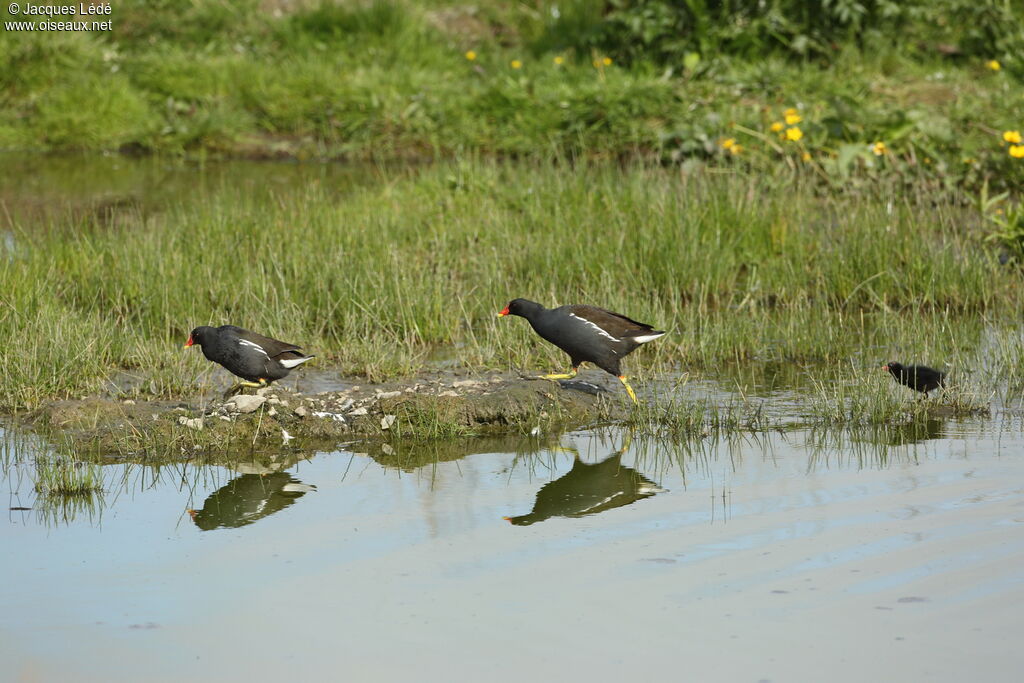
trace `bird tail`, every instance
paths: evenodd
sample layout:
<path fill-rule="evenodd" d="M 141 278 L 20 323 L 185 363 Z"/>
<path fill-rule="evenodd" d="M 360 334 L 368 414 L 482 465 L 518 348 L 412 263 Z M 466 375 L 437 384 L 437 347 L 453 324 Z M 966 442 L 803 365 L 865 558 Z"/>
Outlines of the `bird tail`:
<path fill-rule="evenodd" d="M 281 365 L 288 369 L 291 369 L 316 357 L 313 355 L 303 357 L 299 358 L 285 359 L 280 359 L 279 361 Z"/>
<path fill-rule="evenodd" d="M 630 337 L 635 343 L 642 344 L 651 341 L 660 337 L 667 333 L 664 331 L 656 331 L 656 330 L 646 334 Z"/>

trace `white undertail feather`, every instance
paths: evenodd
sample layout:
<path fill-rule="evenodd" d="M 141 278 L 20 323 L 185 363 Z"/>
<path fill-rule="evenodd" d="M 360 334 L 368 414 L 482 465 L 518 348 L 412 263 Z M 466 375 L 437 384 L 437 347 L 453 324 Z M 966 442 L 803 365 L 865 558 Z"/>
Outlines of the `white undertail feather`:
<path fill-rule="evenodd" d="M 632 340 L 639 344 L 645 343 L 653 340 L 663 336 L 666 332 L 660 332 L 658 333 L 631 337 Z"/>
<path fill-rule="evenodd" d="M 263 355 L 269 357 L 265 350 L 258 344 L 244 339 L 238 339 L 238 342 L 240 345 L 252 348 L 256 350 Z"/>
<path fill-rule="evenodd" d="M 316 356 L 306 356 L 306 357 L 294 359 L 281 359 L 279 362 L 286 368 L 291 369 L 297 366 L 314 358 Z"/>
<path fill-rule="evenodd" d="M 571 313 L 570 312 L 569 316 L 583 322 L 595 329 L 601 335 L 615 342 L 619 342 L 620 340 L 609 333 L 598 325 L 591 321 Z"/>

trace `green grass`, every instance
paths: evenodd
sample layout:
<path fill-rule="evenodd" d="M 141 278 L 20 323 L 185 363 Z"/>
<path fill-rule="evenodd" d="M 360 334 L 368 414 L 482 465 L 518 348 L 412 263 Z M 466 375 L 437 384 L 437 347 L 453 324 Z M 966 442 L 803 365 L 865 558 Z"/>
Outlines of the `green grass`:
<path fill-rule="evenodd" d="M 549 305 L 589 301 L 627 314 L 671 332 L 626 360 L 627 371 L 643 379 L 684 370 L 710 377 L 768 363 L 801 371 L 819 365 L 874 369 L 890 359 L 944 365 L 1024 383 L 1024 355 L 1012 328 L 1023 299 L 1018 269 L 1000 265 L 974 213 L 945 193 L 841 194 L 820 197 L 813 187 L 740 174 L 692 176 L 657 167 L 469 161 L 411 169 L 376 169 L 377 179 L 341 194 L 318 182 L 297 192 L 198 187 L 191 198 L 114 223 L 87 214 L 16 225 L 12 243 L 0 242 L 0 335 L 11 341 L 0 352 L 0 406 L 7 410 L 30 409 L 44 401 L 112 390 L 109 381 L 121 372 L 138 378 L 132 396 L 191 397 L 212 368 L 198 352 L 180 348 L 194 325 L 233 323 L 305 345 L 320 367 L 377 381 L 421 372 L 440 346 L 463 367 L 486 369 L 564 370 L 563 354 L 537 338 L 523 319 L 495 318 L 507 301 L 520 295 Z"/>
<path fill-rule="evenodd" d="M 103 491 L 102 467 L 97 464 L 60 457 L 49 458 L 36 457 L 35 489 L 42 497 L 87 497 Z"/>
<path fill-rule="evenodd" d="M 44 150 L 127 150 L 172 154 L 307 158 L 416 159 L 479 154 L 539 158 L 644 158 L 685 165 L 752 168 L 761 173 L 791 175 L 807 152 L 810 176 L 835 187 L 864 182 L 903 186 L 1018 188 L 1024 177 L 1024 162 L 1010 158 L 1000 133 L 1024 127 L 1019 114 L 1021 33 L 1005 0 L 890 3 L 886 14 L 868 3 L 840 4 L 788 0 L 732 12 L 726 5 L 658 2 L 614 3 L 595 1 L 512 3 L 495 0 L 469 5 L 433 0 L 371 0 L 355 3 L 229 0 L 187 4 L 137 1 L 114 7 L 112 32 L 52 33 L 0 31 L 0 148 Z M 802 140 L 783 143 L 769 128 L 789 106 L 800 109 Z M 656 6 L 705 15 L 695 23 L 658 23 Z M 877 140 L 885 143 L 889 153 L 878 158 L 868 150 Z M 735 137 L 744 151 L 736 156 L 721 143 Z M 944 57 L 937 44 L 955 45 L 961 53 Z M 1004 61 L 1000 72 L 984 67 L 991 57 Z"/>

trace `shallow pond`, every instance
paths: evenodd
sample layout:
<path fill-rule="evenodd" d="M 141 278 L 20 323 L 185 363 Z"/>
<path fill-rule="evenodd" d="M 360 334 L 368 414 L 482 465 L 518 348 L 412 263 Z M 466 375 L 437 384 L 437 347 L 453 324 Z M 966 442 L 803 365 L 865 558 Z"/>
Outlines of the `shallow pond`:
<path fill-rule="evenodd" d="M 666 444 L 607 430 L 496 440 L 460 441 L 419 467 L 415 445 L 354 445 L 332 452 L 291 454 L 270 465 L 234 467 L 108 465 L 103 468 L 105 493 L 88 504 L 55 507 L 33 493 L 32 440 L 7 438 L 3 482 L 11 509 L 0 529 L 3 548 L 0 653 L 8 680 L 264 680 L 281 677 L 297 680 L 605 680 L 683 676 L 687 680 L 1015 680 L 1021 664 L 1016 645 L 1024 634 L 1018 606 L 1024 597 L 1024 439 L 1019 422 L 929 422 L 909 427 L 840 432 L 788 431 Z"/>

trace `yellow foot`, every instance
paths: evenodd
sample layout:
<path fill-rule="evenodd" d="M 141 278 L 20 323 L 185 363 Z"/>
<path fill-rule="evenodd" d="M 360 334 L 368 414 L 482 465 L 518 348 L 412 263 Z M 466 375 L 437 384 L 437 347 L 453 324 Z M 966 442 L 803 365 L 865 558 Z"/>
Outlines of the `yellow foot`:
<path fill-rule="evenodd" d="M 224 392 L 224 396 L 225 398 L 235 394 L 245 388 L 257 388 L 257 389 L 269 386 L 269 382 L 264 378 L 260 378 L 259 382 L 242 381 L 237 383 Z"/>
<path fill-rule="evenodd" d="M 573 367 L 570 373 L 553 374 L 543 375 L 537 376 L 538 379 L 555 380 L 571 379 L 577 376 L 578 369 L 577 367 Z"/>
<path fill-rule="evenodd" d="M 634 404 L 638 406 L 639 404 L 634 391 L 627 380 L 626 376 L 623 375 L 618 377 L 618 378 L 625 388 L 629 396 L 632 400 Z"/>

